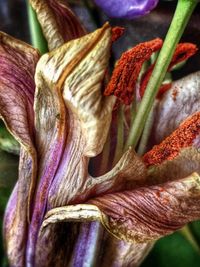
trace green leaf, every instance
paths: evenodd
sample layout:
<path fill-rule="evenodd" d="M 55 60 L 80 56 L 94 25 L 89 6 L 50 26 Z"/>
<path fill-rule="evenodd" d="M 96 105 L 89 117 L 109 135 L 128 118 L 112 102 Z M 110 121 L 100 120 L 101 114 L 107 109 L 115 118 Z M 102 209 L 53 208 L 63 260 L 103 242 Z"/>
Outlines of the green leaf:
<path fill-rule="evenodd" d="M 2 149 L 2 150 L 16 154 L 19 154 L 19 150 L 20 148 L 19 144 L 7 130 L 2 121 L 0 121 L 0 149 Z"/>
<path fill-rule="evenodd" d="M 3 217 L 4 210 L 7 202 L 18 176 L 18 157 L 14 155 L 4 152 L 0 150 L 0 229 L 2 229 Z M 2 237 L 1 235 L 2 231 L 0 231 L 0 266 L 7 266 L 6 260 L 3 254 L 3 242 Z"/>
<path fill-rule="evenodd" d="M 176 233 L 161 239 L 155 244 L 155 246 L 152 251 L 141 266 L 144 267 L 156 266 L 159 267 L 188 267 L 190 266 L 195 267 L 199 267 L 200 257 L 200 255 L 184 237 L 181 233 L 177 232 Z M 200 235 L 200 231 L 198 231 L 199 233 L 199 237 Z"/>

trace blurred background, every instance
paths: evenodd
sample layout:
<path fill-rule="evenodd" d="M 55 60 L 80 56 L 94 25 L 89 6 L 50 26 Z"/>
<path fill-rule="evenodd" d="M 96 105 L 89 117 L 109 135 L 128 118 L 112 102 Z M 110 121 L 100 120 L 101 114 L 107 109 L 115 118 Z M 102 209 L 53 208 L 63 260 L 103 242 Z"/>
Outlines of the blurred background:
<path fill-rule="evenodd" d="M 160 1 L 156 9 L 145 17 L 133 20 L 110 19 L 94 5 L 93 1 L 84 1 L 72 0 L 68 2 L 88 30 L 91 31 L 102 25 L 105 21 L 109 20 L 112 26 L 121 26 L 125 27 L 126 31 L 123 37 L 114 45 L 113 52 L 113 59 L 118 59 L 122 52 L 136 44 L 158 37 L 163 38 L 165 36 L 175 9 L 176 1 Z M 200 222 L 193 222 L 185 229 L 167 237 L 163 238 L 157 242 L 154 248 L 143 263 L 142 267 L 152 266 L 167 267 L 191 267 L 200 267 Z M 4 127 L 2 122 L 0 122 L 0 227 L 2 227 L 2 222 L 4 210 L 9 196 L 17 178 L 18 160 L 18 154 L 19 148 L 17 143 L 9 136 Z M 30 38 L 27 14 L 26 0 L 0 0 L 0 30 L 29 43 L 30 43 Z M 183 42 L 193 42 L 200 48 L 200 18 L 199 14 L 200 8 L 197 8 L 192 16 L 191 20 L 182 38 Z M 195 56 L 188 61 L 181 69 L 173 72 L 173 79 L 177 79 L 200 69 L 200 51 Z M 0 266 L 6 266 L 6 262 L 4 262 L 3 245 L 2 237 L 0 237 Z"/>

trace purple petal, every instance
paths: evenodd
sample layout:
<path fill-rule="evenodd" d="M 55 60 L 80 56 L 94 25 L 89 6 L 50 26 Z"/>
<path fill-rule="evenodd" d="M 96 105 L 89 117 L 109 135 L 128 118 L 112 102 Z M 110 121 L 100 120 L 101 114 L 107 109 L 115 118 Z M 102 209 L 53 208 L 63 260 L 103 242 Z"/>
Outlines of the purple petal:
<path fill-rule="evenodd" d="M 35 77 L 37 88 L 35 98 L 35 110 L 36 134 L 35 138 L 38 149 L 38 156 L 40 160 L 38 166 L 38 187 L 35 196 L 37 200 L 33 206 L 33 214 L 29 231 L 27 250 L 27 263 L 32 262 L 36 257 L 36 263 L 41 266 L 53 266 L 54 253 L 49 254 L 55 247 L 53 242 L 58 240 L 54 230 L 51 235 L 46 235 L 43 240 L 38 239 L 38 235 L 41 224 L 46 211 L 49 205 L 53 207 L 68 203 L 80 189 L 87 178 L 87 172 L 88 156 L 100 153 L 105 142 L 106 136 L 111 118 L 112 108 L 114 104 L 114 98 L 108 98 L 105 102 L 101 92 L 101 87 L 105 72 L 107 68 L 110 50 L 111 38 L 111 27 L 106 23 L 104 27 L 91 34 L 67 43 L 59 48 L 43 56 L 38 63 Z M 46 243 L 51 239 L 50 245 L 44 249 Z M 60 249 L 59 256 L 66 249 L 63 245 L 63 250 Z M 98 130 L 104 128 L 104 135 Z"/>
<path fill-rule="evenodd" d="M 147 14 L 157 5 L 158 1 L 159 0 L 122 0 L 124 1 L 118 0 L 107 0 L 109 1 L 103 0 L 95 0 L 96 4 L 101 8 L 102 8 L 107 15 L 111 17 L 120 18 L 125 18 L 130 19 L 142 16 Z"/>
<path fill-rule="evenodd" d="M 27 216 L 28 206 L 33 187 L 34 187 L 36 168 L 36 154 L 34 144 L 34 120 L 33 103 L 35 87 L 34 78 L 35 69 L 39 56 L 36 50 L 20 41 L 17 40 L 3 33 L 0 33 L 0 116 L 4 121 L 7 127 L 12 134 L 19 142 L 22 146 L 20 156 L 19 173 L 19 177 L 17 186 L 14 190 L 5 213 L 4 228 L 4 239 L 10 266 L 23 266 L 24 262 L 25 245 L 27 234 Z"/>

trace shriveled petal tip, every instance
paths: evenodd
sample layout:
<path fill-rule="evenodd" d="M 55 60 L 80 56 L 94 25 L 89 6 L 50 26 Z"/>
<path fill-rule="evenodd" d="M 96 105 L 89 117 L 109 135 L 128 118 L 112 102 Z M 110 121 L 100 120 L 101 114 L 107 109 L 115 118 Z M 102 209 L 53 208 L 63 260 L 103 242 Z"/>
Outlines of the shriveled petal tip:
<path fill-rule="evenodd" d="M 145 165 L 140 157 L 130 148 L 121 158 L 112 170 L 103 175 L 98 177 L 94 177 L 88 176 L 87 180 L 74 195 L 73 199 L 71 199 L 70 203 L 83 203 L 88 199 L 92 197 L 101 195 L 107 193 L 116 192 L 127 189 L 132 189 L 144 185 L 147 174 L 147 170 Z"/>
<path fill-rule="evenodd" d="M 73 222 L 93 221 L 97 221 L 102 219 L 106 221 L 106 217 L 100 211 L 97 206 L 85 204 L 82 204 L 78 205 L 71 205 L 58 208 L 55 208 L 46 213 L 41 229 L 40 234 L 43 234 L 43 232 L 48 225 L 60 222 L 68 222 L 75 221 Z M 105 217 L 105 218 L 101 218 L 104 217 Z"/>
<path fill-rule="evenodd" d="M 103 0 L 95 0 L 96 3 L 99 7 L 103 9 L 103 10 L 108 16 L 118 18 L 123 18 L 132 19 L 138 17 L 143 16 L 149 13 L 152 9 L 156 7 L 158 0 L 140 0 L 142 1 L 134 0 L 123 0 L 123 4 L 121 0 L 111 0 L 107 1 Z"/>
<path fill-rule="evenodd" d="M 87 156 L 94 156 L 101 152 L 104 144 L 106 140 L 111 118 L 112 111 L 115 99 L 111 97 L 104 97 L 101 92 L 102 84 L 108 64 L 110 55 L 111 37 L 111 27 L 106 23 L 102 28 L 79 39 L 67 43 L 58 49 L 47 55 L 43 56 L 39 63 L 38 68 L 42 70 L 48 81 L 51 86 L 55 83 L 57 88 L 61 88 L 63 93 L 63 97 L 66 105 L 80 122 L 85 142 L 84 154 Z"/>
<path fill-rule="evenodd" d="M 159 164 L 166 160 L 171 160 L 175 158 L 180 152 L 183 148 L 185 148 L 193 146 L 195 142 L 195 139 L 199 136 L 200 132 L 200 112 L 197 112 L 184 121 L 174 132 L 161 143 L 159 145 L 155 145 L 152 149 L 143 156 L 143 159 L 146 165 L 147 166 Z"/>
<path fill-rule="evenodd" d="M 141 69 L 144 62 L 150 58 L 153 53 L 159 50 L 162 46 L 162 40 L 158 38 L 151 41 L 139 44 L 128 51 L 123 53 L 116 66 L 114 70 L 110 81 L 104 93 L 105 95 L 109 95 L 114 94 L 122 102 L 127 105 L 131 103 L 133 99 L 136 83 Z"/>
<path fill-rule="evenodd" d="M 86 34 L 86 31 L 77 18 L 66 4 L 61 0 L 53 1 L 55 0 L 28 0 L 37 14 L 38 19 L 40 23 L 44 34 L 47 40 L 48 44 L 49 50 L 52 50 L 62 45 L 67 41 L 80 37 Z"/>
<path fill-rule="evenodd" d="M 171 233 L 183 227 L 183 225 L 200 217 L 200 176 L 196 173 L 194 173 L 187 178 L 167 183 L 157 186 L 151 186 L 146 188 L 142 188 L 131 191 L 126 191 L 119 193 L 105 195 L 95 199 L 91 199 L 88 203 L 97 206 L 101 212 L 99 213 L 99 217 L 107 230 L 117 237 L 128 242 L 136 242 L 143 243 L 149 241 L 155 240 L 163 236 Z"/>

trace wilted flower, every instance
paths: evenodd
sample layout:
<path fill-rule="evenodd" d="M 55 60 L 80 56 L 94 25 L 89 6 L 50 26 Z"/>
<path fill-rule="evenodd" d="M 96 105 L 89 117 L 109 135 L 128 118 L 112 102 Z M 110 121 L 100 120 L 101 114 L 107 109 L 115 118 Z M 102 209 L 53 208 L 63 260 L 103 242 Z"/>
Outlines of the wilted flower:
<path fill-rule="evenodd" d="M 162 41 L 158 39 L 138 45 L 122 55 L 105 90 L 104 85 L 108 68 L 111 45 L 121 31 L 111 28 L 107 22 L 101 29 L 87 35 L 72 12 L 59 1 L 31 0 L 32 4 L 37 13 L 49 46 L 50 52 L 42 56 L 32 47 L 3 33 L 0 39 L 0 113 L 7 127 L 21 145 L 19 169 L 19 178 L 6 209 L 4 224 L 4 234 L 6 250 L 11 266 L 81 266 L 85 253 L 92 254 L 90 247 L 94 242 L 98 224 L 84 224 L 81 231 L 77 222 L 100 221 L 112 235 L 105 234 L 104 242 L 108 245 L 104 257 L 96 257 L 98 266 L 137 266 L 148 252 L 155 240 L 180 228 L 185 224 L 200 217 L 200 178 L 198 174 L 200 170 L 200 156 L 198 152 L 200 127 L 199 98 L 199 88 L 200 74 L 196 73 L 177 82 L 157 102 L 154 108 L 154 123 L 149 145 L 161 143 L 154 147 L 141 158 L 129 146 L 115 166 L 107 173 L 93 178 L 88 171 L 89 160 L 102 152 L 107 138 L 110 133 L 114 146 L 111 150 L 108 166 L 113 160 L 112 153 L 117 145 L 115 136 L 109 129 L 116 126 L 116 120 L 111 118 L 117 97 L 105 95 L 114 94 L 121 100 L 129 104 L 132 100 L 133 90 L 143 62 L 149 59 L 152 53 L 160 49 Z M 178 45 L 172 64 L 174 64 L 194 53 L 197 48 L 193 45 Z M 146 81 L 153 67 L 151 67 L 142 81 Z M 188 46 L 192 52 L 187 54 Z"/>
<path fill-rule="evenodd" d="M 124 1 L 118 0 L 95 0 L 96 4 L 101 8 L 103 9 L 103 10 L 108 16 L 118 18 L 123 18 L 132 19 L 138 17 L 143 16 L 149 13 L 152 9 L 156 7 L 158 0 L 139 0 L 141 1 L 135 0 L 122 0 Z"/>

